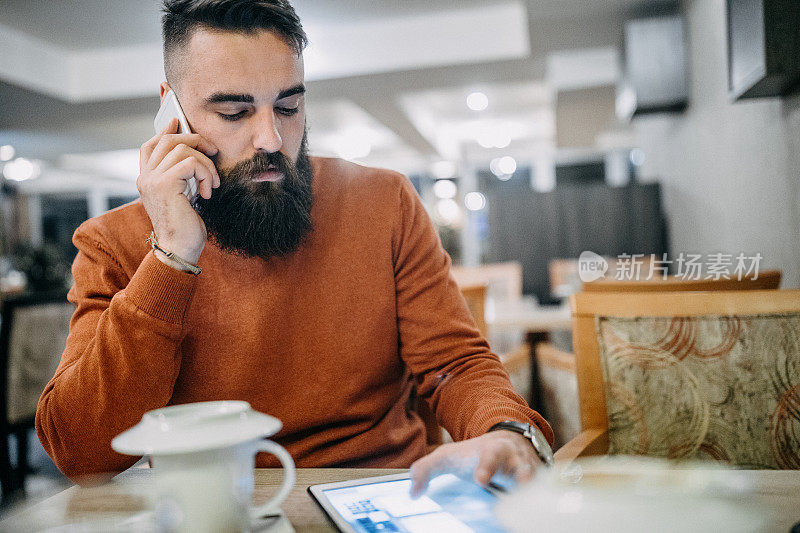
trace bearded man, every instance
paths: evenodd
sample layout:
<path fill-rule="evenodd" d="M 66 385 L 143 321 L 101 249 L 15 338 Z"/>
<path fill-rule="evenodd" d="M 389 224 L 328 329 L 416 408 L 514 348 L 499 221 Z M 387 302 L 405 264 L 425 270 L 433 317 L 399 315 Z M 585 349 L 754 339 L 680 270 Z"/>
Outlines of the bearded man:
<path fill-rule="evenodd" d="M 340 160 L 307 156 L 303 56 L 306 34 L 287 0 L 166 0 L 163 21 L 166 82 L 161 85 L 162 100 L 171 88 L 178 97 L 193 133 L 179 133 L 177 120 L 140 147 L 139 200 L 81 224 L 72 239 L 79 251 L 73 266 L 74 285 L 68 297 L 76 306 L 61 364 L 41 397 L 36 419 L 37 434 L 59 468 L 70 477 L 127 469 L 136 459 L 112 452 L 110 439 L 138 422 L 146 411 L 170 405 L 209 400 L 244 400 L 284 422 L 277 441 L 288 449 L 298 466 L 407 467 L 413 464 L 414 492 L 422 491 L 433 473 L 470 464 L 477 481 L 485 484 L 497 470 L 528 479 L 539 460 L 530 440 L 512 427 L 515 423 L 553 439 L 549 425 L 515 393 L 502 366 L 477 329 L 449 271 L 450 262 L 410 181 L 398 173 L 359 166 Z M 427 456 L 424 424 L 407 406 L 413 388 L 455 440 Z M 196 178 L 200 196 L 192 204 L 183 193 L 189 179 Z M 259 455 L 257 466 L 276 466 L 274 457 Z"/>

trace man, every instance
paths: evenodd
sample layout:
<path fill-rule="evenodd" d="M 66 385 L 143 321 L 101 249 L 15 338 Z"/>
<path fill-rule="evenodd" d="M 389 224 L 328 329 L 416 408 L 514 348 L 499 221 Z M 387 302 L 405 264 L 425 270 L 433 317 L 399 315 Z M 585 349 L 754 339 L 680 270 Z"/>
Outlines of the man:
<path fill-rule="evenodd" d="M 302 466 L 413 467 L 414 492 L 419 493 L 435 473 L 467 467 L 484 484 L 499 470 L 527 480 L 539 460 L 530 440 L 514 430 L 489 431 L 503 421 L 534 424 L 552 441 L 550 426 L 515 394 L 499 361 L 478 332 L 449 272 L 450 261 L 409 181 L 401 175 L 332 159 L 309 158 L 306 147 L 303 51 L 307 37 L 287 0 L 166 0 L 163 22 L 166 82 L 161 84 L 161 96 L 174 89 L 194 133 L 178 134 L 177 119 L 142 146 L 138 186 L 142 199 L 84 223 L 72 239 L 79 251 L 73 266 L 75 284 L 68 297 L 77 306 L 60 366 L 40 399 L 36 422 L 40 439 L 61 470 L 71 477 L 126 469 L 135 459 L 111 451 L 111 438 L 138 422 L 144 412 L 171 404 L 220 399 L 242 399 L 282 420 L 284 428 L 277 438 Z M 456 441 L 427 456 L 423 422 L 405 407 L 414 386 Z M 183 193 L 188 179 L 196 177 L 200 195 L 194 207 Z M 274 458 L 259 456 L 258 466 L 270 466 Z M 157 247 L 146 241 L 152 232 Z"/>

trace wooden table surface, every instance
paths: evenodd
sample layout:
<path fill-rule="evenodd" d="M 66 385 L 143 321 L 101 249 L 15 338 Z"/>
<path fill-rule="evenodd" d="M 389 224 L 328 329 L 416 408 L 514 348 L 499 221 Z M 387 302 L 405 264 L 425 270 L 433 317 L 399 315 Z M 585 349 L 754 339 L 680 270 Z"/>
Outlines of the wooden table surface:
<path fill-rule="evenodd" d="M 120 516 L 140 514 L 149 507 L 145 494 L 152 493 L 153 473 L 149 468 L 132 468 L 116 477 L 114 482 L 98 487 L 71 487 L 48 499 L 24 509 L 13 512 L 0 523 L 0 532 L 42 531 L 69 524 L 91 523 L 91 531 L 104 531 L 104 523 L 98 521 L 108 517 L 109 530 L 119 529 Z M 333 532 L 337 531 L 306 489 L 311 485 L 391 474 L 403 473 L 406 469 L 302 468 L 298 468 L 295 486 L 281 507 L 296 532 Z M 254 503 L 264 502 L 276 492 L 281 483 L 283 473 L 282 469 L 255 469 Z M 264 530 L 284 531 L 278 527 Z M 138 522 L 131 530 L 137 530 Z"/>
<path fill-rule="evenodd" d="M 140 492 L 147 491 L 152 483 L 152 472 L 148 469 L 132 469 L 118 476 L 116 483 L 90 489 L 73 487 L 13 515 L 0 523 L 0 531 L 40 531 L 68 524 L 73 524 L 104 512 L 114 511 L 118 513 L 123 509 L 136 510 L 137 502 L 130 499 L 131 488 Z M 291 524 L 297 532 L 335 532 L 336 530 L 307 491 L 309 485 L 404 472 L 396 469 L 339 469 L 335 468 L 313 469 L 297 469 L 297 483 L 282 507 Z M 746 471 L 754 486 L 754 493 L 750 499 L 761 503 L 769 514 L 772 525 L 769 531 L 788 533 L 791 527 L 800 521 L 800 471 Z M 281 481 L 282 473 L 281 469 L 255 469 L 255 502 L 265 501 L 276 491 Z M 123 498 L 119 489 L 124 488 L 127 493 Z"/>
<path fill-rule="evenodd" d="M 497 308 L 493 314 L 487 313 L 486 320 L 487 325 L 493 328 L 508 329 L 522 329 L 528 332 L 548 332 L 556 330 L 570 330 L 572 326 L 572 321 L 569 308 L 561 306 L 540 306 L 535 308 Z"/>

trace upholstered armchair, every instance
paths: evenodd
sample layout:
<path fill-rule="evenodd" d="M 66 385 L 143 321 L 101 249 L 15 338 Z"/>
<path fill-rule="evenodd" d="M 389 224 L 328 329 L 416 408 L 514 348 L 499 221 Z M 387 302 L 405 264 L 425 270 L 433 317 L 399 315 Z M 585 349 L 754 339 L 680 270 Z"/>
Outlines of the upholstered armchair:
<path fill-rule="evenodd" d="M 542 404 L 539 408 L 543 415 L 550 421 L 556 436 L 556 448 L 577 436 L 580 432 L 577 386 L 574 354 L 561 349 L 552 342 L 541 342 L 532 349 L 538 372 L 538 386 L 541 392 Z M 764 270 L 757 273 L 749 273 L 741 277 L 710 279 L 695 279 L 678 276 L 657 277 L 641 280 L 616 280 L 613 276 L 582 284 L 583 292 L 623 293 L 636 292 L 707 291 L 742 290 L 770 290 L 779 288 L 782 275 L 781 270 Z M 564 286 L 563 279 L 568 275 L 558 272 L 573 268 L 577 278 L 577 262 L 565 260 L 551 262 L 551 282 L 554 291 Z"/>
<path fill-rule="evenodd" d="M 24 487 L 24 481 L 27 471 L 28 433 L 33 427 L 38 400 L 45 387 L 54 374 L 64 350 L 69 329 L 69 321 L 75 307 L 66 300 L 66 292 L 35 293 L 6 298 L 2 303 L 2 324 L 0 328 L 0 480 L 4 497 Z M 9 456 L 8 438 L 14 434 L 17 441 L 17 460 L 14 468 Z"/>
<path fill-rule="evenodd" d="M 712 459 L 748 468 L 800 469 L 800 290 L 762 291 L 667 292 L 637 293 L 582 293 L 571 298 L 582 433 L 555 453 L 558 460 L 569 460 L 585 455 L 630 454 L 685 459 Z"/>

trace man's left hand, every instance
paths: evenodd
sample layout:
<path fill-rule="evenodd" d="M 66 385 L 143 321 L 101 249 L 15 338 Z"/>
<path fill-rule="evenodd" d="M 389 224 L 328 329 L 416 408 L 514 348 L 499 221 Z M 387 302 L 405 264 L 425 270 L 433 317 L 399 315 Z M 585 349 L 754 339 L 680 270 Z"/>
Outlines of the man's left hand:
<path fill-rule="evenodd" d="M 494 474 L 499 472 L 514 477 L 518 483 L 530 480 L 533 476 L 535 469 L 542 464 L 529 440 L 522 435 L 508 430 L 497 430 L 469 440 L 441 445 L 432 452 L 413 463 L 411 467 L 411 477 L 412 483 L 411 496 L 416 498 L 424 492 L 431 478 L 444 473 L 454 473 L 463 475 L 472 469 L 472 478 L 481 486 L 486 486 Z"/>

